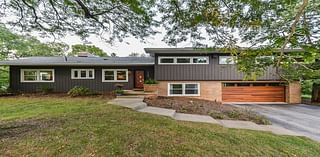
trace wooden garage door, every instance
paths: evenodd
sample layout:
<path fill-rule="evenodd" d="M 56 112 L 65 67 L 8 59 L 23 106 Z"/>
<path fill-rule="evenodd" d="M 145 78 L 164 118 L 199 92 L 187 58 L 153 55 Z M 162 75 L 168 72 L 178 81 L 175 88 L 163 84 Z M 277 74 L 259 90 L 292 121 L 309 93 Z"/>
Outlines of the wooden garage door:
<path fill-rule="evenodd" d="M 252 86 L 246 86 L 242 87 L 223 87 L 222 90 L 222 100 L 225 102 L 284 102 L 285 100 L 285 87 L 283 86 L 256 86 L 258 87 Z"/>

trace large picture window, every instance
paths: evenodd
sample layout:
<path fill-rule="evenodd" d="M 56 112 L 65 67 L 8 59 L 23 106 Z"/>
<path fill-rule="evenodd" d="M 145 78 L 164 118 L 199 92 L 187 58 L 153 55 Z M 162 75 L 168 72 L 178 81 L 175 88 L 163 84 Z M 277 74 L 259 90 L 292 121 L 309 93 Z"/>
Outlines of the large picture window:
<path fill-rule="evenodd" d="M 168 96 L 200 96 L 200 84 L 198 83 L 168 83 Z"/>
<path fill-rule="evenodd" d="M 103 69 L 102 72 L 102 81 L 105 82 L 128 82 L 128 69 Z"/>
<path fill-rule="evenodd" d="M 74 79 L 94 79 L 94 69 L 72 69 L 71 72 L 71 78 Z"/>
<path fill-rule="evenodd" d="M 209 64 L 209 57 L 207 56 L 202 56 L 190 57 L 186 56 L 184 57 L 159 57 L 158 62 L 158 64 Z"/>
<path fill-rule="evenodd" d="M 54 69 L 21 69 L 21 82 L 54 82 Z"/>

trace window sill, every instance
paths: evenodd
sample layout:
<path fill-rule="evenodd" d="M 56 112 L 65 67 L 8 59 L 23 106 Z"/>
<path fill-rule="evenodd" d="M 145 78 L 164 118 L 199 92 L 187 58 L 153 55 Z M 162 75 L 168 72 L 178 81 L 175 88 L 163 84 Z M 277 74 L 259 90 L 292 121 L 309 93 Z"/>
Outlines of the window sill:
<path fill-rule="evenodd" d="M 54 83 L 54 81 L 21 81 L 21 83 Z"/>
<path fill-rule="evenodd" d="M 107 80 L 109 81 L 104 80 L 101 82 L 128 82 L 128 80 Z"/>

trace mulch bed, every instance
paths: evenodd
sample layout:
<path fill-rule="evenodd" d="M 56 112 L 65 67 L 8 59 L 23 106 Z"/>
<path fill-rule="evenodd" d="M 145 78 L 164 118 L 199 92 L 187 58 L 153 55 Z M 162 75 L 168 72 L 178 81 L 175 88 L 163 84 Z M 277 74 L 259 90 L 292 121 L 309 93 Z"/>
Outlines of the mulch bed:
<path fill-rule="evenodd" d="M 203 115 L 209 115 L 214 118 L 218 119 L 239 120 L 252 121 L 258 124 L 271 124 L 269 120 L 268 120 L 264 117 L 252 111 L 238 108 L 230 105 L 223 104 L 223 105 L 219 102 L 204 100 L 192 98 L 180 97 L 165 97 L 157 96 L 159 97 L 153 96 L 155 97 L 145 97 L 144 102 L 148 104 L 148 106 L 160 107 L 169 109 L 173 109 L 180 113 L 198 114 Z"/>

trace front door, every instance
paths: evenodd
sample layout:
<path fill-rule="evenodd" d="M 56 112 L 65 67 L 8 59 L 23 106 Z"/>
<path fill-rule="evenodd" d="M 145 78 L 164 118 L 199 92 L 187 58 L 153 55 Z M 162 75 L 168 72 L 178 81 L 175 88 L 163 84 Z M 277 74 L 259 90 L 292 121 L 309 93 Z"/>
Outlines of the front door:
<path fill-rule="evenodd" d="M 135 71 L 135 88 L 143 88 L 144 82 L 144 71 Z"/>

